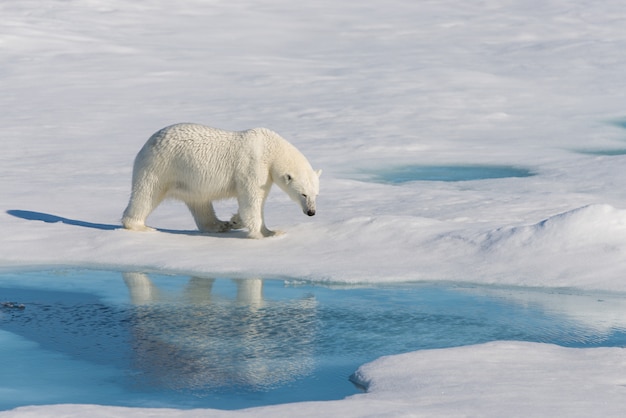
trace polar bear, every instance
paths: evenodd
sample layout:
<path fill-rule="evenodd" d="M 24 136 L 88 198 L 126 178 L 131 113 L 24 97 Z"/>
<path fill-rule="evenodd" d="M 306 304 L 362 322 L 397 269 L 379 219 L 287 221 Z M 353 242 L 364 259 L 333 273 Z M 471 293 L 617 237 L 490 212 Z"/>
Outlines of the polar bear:
<path fill-rule="evenodd" d="M 319 177 L 322 170 L 314 171 L 306 158 L 292 145 L 276 133 L 268 129 L 259 128 L 238 132 L 223 130 L 197 124 L 184 123 L 165 127 L 151 136 L 136 157 L 133 170 L 131 197 L 122 219 L 123 226 L 130 230 L 154 230 L 145 225 L 146 218 L 166 197 L 184 201 L 191 212 L 199 230 L 203 232 L 225 232 L 232 229 L 247 228 L 249 238 L 269 237 L 278 233 L 266 228 L 264 220 L 264 204 L 272 185 L 277 184 L 290 198 L 299 203 L 305 215 L 312 216 L 316 214 L 316 198 L 319 192 Z M 216 217 L 212 201 L 236 197 L 239 207 L 238 212 L 228 221 L 221 221 Z"/>

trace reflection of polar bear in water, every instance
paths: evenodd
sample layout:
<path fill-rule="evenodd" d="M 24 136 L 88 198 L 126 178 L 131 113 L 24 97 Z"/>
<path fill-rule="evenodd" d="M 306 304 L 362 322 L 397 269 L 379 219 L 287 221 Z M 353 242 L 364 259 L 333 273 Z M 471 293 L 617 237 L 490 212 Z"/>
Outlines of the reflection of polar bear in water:
<path fill-rule="evenodd" d="M 262 279 L 234 279 L 237 289 L 236 298 L 230 299 L 210 294 L 215 279 L 191 278 L 182 294 L 174 294 L 159 290 L 145 273 L 123 273 L 124 280 L 129 289 L 132 303 L 136 306 L 136 316 L 133 321 L 133 345 L 136 366 L 143 372 L 147 383 L 179 390 L 206 390 L 227 389 L 235 386 L 252 390 L 269 389 L 307 375 L 312 371 L 313 362 L 316 304 L 314 298 L 286 301 L 264 301 Z"/>
<path fill-rule="evenodd" d="M 190 210 L 200 231 L 205 232 L 224 232 L 232 229 L 247 228 L 249 238 L 260 238 L 275 235 L 265 225 L 263 213 L 264 205 L 272 184 L 276 184 L 300 205 L 305 215 L 314 216 L 316 211 L 316 198 L 319 192 L 319 178 L 321 171 L 314 172 L 306 158 L 292 145 L 271 130 L 261 128 L 238 132 L 226 131 L 195 124 L 179 124 L 167 127 L 152 135 L 137 155 L 134 165 L 131 197 L 122 219 L 124 227 L 131 230 L 151 230 L 145 224 L 145 220 L 164 198 L 170 197 L 184 201 Z M 230 221 L 221 221 L 216 216 L 212 201 L 236 197 L 240 208 Z"/>

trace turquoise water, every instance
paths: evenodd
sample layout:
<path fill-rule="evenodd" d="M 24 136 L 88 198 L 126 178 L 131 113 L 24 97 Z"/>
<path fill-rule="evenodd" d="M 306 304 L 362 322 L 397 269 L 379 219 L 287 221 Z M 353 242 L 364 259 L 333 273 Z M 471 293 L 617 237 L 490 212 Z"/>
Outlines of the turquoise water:
<path fill-rule="evenodd" d="M 601 156 L 617 156 L 626 155 L 626 149 L 620 148 L 617 148 L 613 149 L 595 149 L 579 150 L 578 152 L 582 154 Z"/>
<path fill-rule="evenodd" d="M 489 165 L 406 165 L 378 171 L 369 175 L 369 179 L 376 182 L 395 184 L 399 184 L 414 181 L 433 181 L 454 182 L 519 177 L 528 177 L 535 174 L 528 169 L 510 166 Z"/>
<path fill-rule="evenodd" d="M 323 286 L 296 280 L 233 279 L 69 269 L 65 270 L 0 273 L 0 368 L 4 373 L 0 386 L 0 410 L 23 405 L 57 403 L 92 403 L 110 405 L 189 408 L 204 407 L 231 409 L 296 401 L 338 399 L 358 392 L 348 379 L 358 366 L 383 355 L 504 340 L 548 342 L 573 347 L 626 346 L 625 320 L 626 300 L 623 295 L 578 294 L 574 292 L 431 283 L 370 286 Z"/>

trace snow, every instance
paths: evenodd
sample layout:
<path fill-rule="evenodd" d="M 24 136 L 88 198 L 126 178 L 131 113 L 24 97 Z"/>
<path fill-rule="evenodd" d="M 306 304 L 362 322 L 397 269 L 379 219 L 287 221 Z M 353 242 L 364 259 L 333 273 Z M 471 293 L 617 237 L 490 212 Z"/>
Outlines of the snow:
<path fill-rule="evenodd" d="M 376 0 L 292 4 L 284 0 L 168 1 L 25 1 L 0 3 L 0 34 L 3 149 L 0 155 L 0 268 L 64 265 L 212 273 L 242 277 L 293 277 L 340 283 L 434 280 L 626 292 L 626 208 L 624 83 L 626 16 L 622 2 L 489 0 L 473 2 Z M 567 349 L 544 345 L 501 342 L 479 346 L 412 353 L 379 360 L 358 372 L 370 392 L 340 401 L 277 406 L 247 411 L 145 411 L 145 416 L 252 415 L 482 415 L 582 415 L 622 416 L 624 391 L 622 349 Z M 266 203 L 267 226 L 288 232 L 282 237 L 257 241 L 242 239 L 242 234 L 199 235 L 183 204 L 172 201 L 160 206 L 148 221 L 162 232 L 138 234 L 117 228 L 129 194 L 132 159 L 148 137 L 162 126 L 187 121 L 236 130 L 262 126 L 273 129 L 296 145 L 323 172 L 317 215 L 309 219 L 277 189 Z M 404 164 L 513 166 L 533 171 L 532 177 L 452 182 L 414 182 L 396 185 L 367 182 L 362 175 Z M 1 412 L 0 416 L 129 415 L 139 411 L 91 406 L 48 406 Z M 232 201 L 218 205 L 218 213 L 225 219 L 236 209 Z"/>

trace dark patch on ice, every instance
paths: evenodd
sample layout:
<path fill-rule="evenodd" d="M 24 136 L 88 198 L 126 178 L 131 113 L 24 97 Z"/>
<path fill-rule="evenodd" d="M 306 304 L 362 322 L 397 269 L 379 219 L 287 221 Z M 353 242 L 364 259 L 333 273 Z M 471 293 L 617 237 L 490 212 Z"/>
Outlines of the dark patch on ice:
<path fill-rule="evenodd" d="M 620 119 L 616 119 L 610 122 L 613 125 L 620 128 L 625 129 L 626 129 L 626 118 L 622 118 Z"/>
<path fill-rule="evenodd" d="M 415 181 L 430 181 L 455 182 L 492 179 L 511 178 L 520 178 L 529 177 L 535 175 L 531 170 L 519 167 L 503 165 L 406 165 L 382 170 L 371 174 L 370 180 L 376 182 L 394 184 L 400 184 Z"/>
<path fill-rule="evenodd" d="M 25 305 L 15 302 L 1 302 L 0 304 L 0 308 L 5 309 L 14 309 L 21 310 L 25 309 Z"/>
<path fill-rule="evenodd" d="M 626 155 L 626 149 L 597 149 L 595 150 L 578 150 L 577 152 L 581 154 L 593 155 L 598 156 L 617 156 Z"/>

